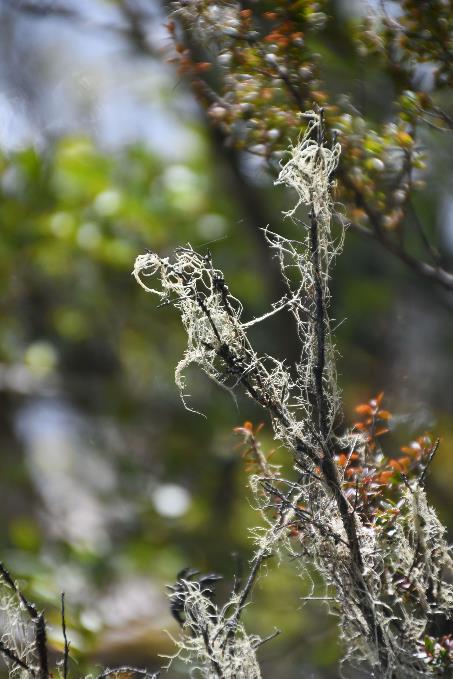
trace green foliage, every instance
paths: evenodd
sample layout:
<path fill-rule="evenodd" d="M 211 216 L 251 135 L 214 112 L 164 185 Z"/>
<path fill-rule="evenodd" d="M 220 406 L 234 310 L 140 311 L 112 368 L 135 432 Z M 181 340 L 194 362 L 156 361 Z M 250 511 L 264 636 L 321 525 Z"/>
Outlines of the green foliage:
<path fill-rule="evenodd" d="M 450 266 L 437 255 L 434 229 L 428 224 L 421 224 L 413 203 L 424 194 L 427 166 L 438 151 L 428 133 L 432 130 L 447 135 L 453 131 L 453 117 L 449 114 L 451 77 L 452 15 L 449 0 L 424 3 L 401 2 L 396 18 L 387 14 L 386 3 L 376 12 L 342 25 L 333 3 L 323 2 L 259 2 L 244 10 L 231 1 L 214 6 L 207 2 L 177 3 L 175 18 L 180 22 L 169 24 L 181 73 L 189 77 L 211 121 L 231 144 L 263 159 L 273 175 L 290 141 L 294 144 L 304 126 L 303 113 L 315 104 L 324 107 L 327 122 L 342 145 L 336 197 L 343 207 L 345 221 L 362 234 L 373 238 L 416 272 L 451 290 L 453 282 Z M 338 67 L 339 35 L 346 41 L 348 53 Z M 349 80 L 351 76 L 360 78 L 360 87 L 357 91 Z M 199 61 L 201 52 L 207 61 Z"/>

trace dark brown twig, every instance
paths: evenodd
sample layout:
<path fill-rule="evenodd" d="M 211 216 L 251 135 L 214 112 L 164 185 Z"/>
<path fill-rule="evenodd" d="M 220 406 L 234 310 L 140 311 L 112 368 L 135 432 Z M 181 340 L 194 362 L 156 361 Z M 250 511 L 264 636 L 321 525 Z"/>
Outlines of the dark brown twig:
<path fill-rule="evenodd" d="M 272 640 L 281 634 L 281 630 L 280 630 L 276 628 L 274 632 L 266 637 L 265 637 L 261 639 L 256 643 L 254 647 L 257 648 L 261 647 L 263 645 L 268 642 Z"/>
<path fill-rule="evenodd" d="M 438 450 L 440 443 L 439 437 L 435 442 L 430 451 L 429 457 L 418 481 L 419 486 L 423 487 L 426 481 L 426 475 L 429 468 Z"/>
<path fill-rule="evenodd" d="M 61 594 L 61 622 L 64 641 L 63 669 L 63 679 L 67 679 L 68 673 L 68 664 L 70 644 L 68 640 L 66 631 L 65 608 L 65 595 L 63 591 Z"/>
<path fill-rule="evenodd" d="M 453 273 L 451 273 L 438 264 L 434 266 L 421 260 L 407 252 L 402 245 L 394 240 L 384 228 L 380 214 L 373 209 L 368 203 L 361 191 L 356 187 L 344 171 L 339 170 L 338 176 L 345 187 L 353 193 L 357 206 L 365 211 L 370 223 L 371 229 L 355 222 L 348 222 L 349 226 L 355 231 L 361 235 L 374 240 L 381 244 L 385 249 L 396 257 L 419 276 L 432 281 L 436 284 L 449 291 L 453 290 Z"/>

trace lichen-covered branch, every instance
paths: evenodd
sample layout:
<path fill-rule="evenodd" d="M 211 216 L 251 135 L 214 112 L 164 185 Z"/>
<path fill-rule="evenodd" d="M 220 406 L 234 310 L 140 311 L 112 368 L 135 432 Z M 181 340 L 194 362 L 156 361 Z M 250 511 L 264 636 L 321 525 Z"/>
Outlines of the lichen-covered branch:
<path fill-rule="evenodd" d="M 47 627 L 44 612 L 38 612 L 37 608 L 25 595 L 3 564 L 0 562 L 0 656 L 7 666 L 10 679 L 47 679 L 57 676 L 61 679 L 66 679 L 69 675 L 69 655 L 70 643 L 68 640 L 65 615 L 64 594 L 61 599 L 62 629 L 64 641 L 64 650 L 62 663 L 58 663 L 54 671 L 49 668 L 49 648 L 46 631 Z M 120 676 L 122 674 L 142 676 L 146 679 L 157 679 L 159 673 L 152 674 L 145 670 L 128 666 L 104 670 L 97 679 L 105 679 L 110 675 Z"/>
<path fill-rule="evenodd" d="M 333 594 L 332 611 L 338 614 L 346 661 L 370 669 L 374 676 L 388 679 L 433 676 L 433 666 L 425 662 L 422 649 L 424 635 L 434 628 L 435 622 L 452 617 L 453 589 L 448 578 L 452 565 L 442 526 L 427 504 L 420 476 L 402 480 L 394 497 L 383 481 L 390 478 L 379 454 L 370 442 L 376 432 L 358 428 L 338 434 L 341 407 L 335 367 L 335 353 L 329 321 L 329 284 L 331 263 L 341 249 L 343 235 L 335 241 L 331 231 L 332 204 L 332 177 L 340 152 L 339 144 L 326 144 L 322 109 L 306 113 L 307 128 L 301 140 L 291 149 L 289 160 L 283 165 L 278 180 L 298 192 L 297 206 L 286 214 L 296 220 L 296 207 L 305 210 L 305 220 L 299 221 L 302 237 L 295 241 L 265 230 L 266 240 L 276 256 L 289 293 L 275 304 L 275 311 L 290 310 L 296 321 L 302 357 L 294 370 L 269 355 L 258 356 L 246 334 L 251 322 L 244 319 L 241 302 L 231 294 L 221 270 L 215 269 L 210 256 L 197 254 L 190 246 L 177 249 L 173 260 L 150 253 L 137 257 L 133 275 L 143 288 L 177 307 L 188 336 L 186 353 L 176 369 L 176 381 L 187 404 L 187 391 L 183 371 L 191 364 L 198 364 L 209 377 L 231 390 L 240 387 L 270 414 L 276 437 L 292 456 L 295 478 L 282 478 L 276 469 L 261 465 L 250 481 L 256 504 L 264 520 L 264 527 L 255 528 L 256 552 L 243 594 L 234 593 L 220 615 L 221 626 L 238 631 L 241 641 L 246 633 L 238 627 L 240 614 L 254 584 L 263 560 L 276 552 L 290 553 L 302 572 L 314 565 Z M 204 653 L 204 676 L 219 676 L 217 653 L 213 650 L 210 624 L 220 624 L 217 609 L 210 615 L 213 603 L 202 597 L 197 583 L 183 581 L 181 587 L 196 608 L 185 609 L 185 621 L 208 617 L 211 622 L 204 629 L 185 624 L 186 638 L 179 642 L 191 658 Z M 391 517 L 392 532 L 383 527 L 390 519 L 384 507 L 397 507 Z M 410 584 L 404 595 L 397 583 L 403 574 Z M 149 277 L 160 277 L 160 288 L 149 286 Z M 385 416 L 376 404 L 376 416 Z"/>
<path fill-rule="evenodd" d="M 261 675 L 256 656 L 256 648 L 264 641 L 256 636 L 248 636 L 239 620 L 237 613 L 242 597 L 238 593 L 220 610 L 214 601 L 214 585 L 219 576 L 210 574 L 194 579 L 198 573 L 189 568 L 179 573 L 175 585 L 169 587 L 170 609 L 180 625 L 183 633 L 180 639 L 176 639 L 177 653 L 170 658 L 170 662 L 177 657 L 197 668 L 202 676 L 208 679 L 260 679 Z"/>

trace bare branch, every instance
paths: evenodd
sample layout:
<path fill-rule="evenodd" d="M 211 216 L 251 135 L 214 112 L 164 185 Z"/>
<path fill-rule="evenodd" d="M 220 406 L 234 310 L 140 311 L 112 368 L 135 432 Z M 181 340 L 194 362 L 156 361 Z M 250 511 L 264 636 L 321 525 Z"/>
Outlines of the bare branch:
<path fill-rule="evenodd" d="M 61 622 L 64 641 L 63 669 L 63 679 L 67 679 L 68 673 L 68 666 L 70 643 L 68 640 L 66 630 L 65 607 L 65 595 L 63 591 L 61 594 Z"/>

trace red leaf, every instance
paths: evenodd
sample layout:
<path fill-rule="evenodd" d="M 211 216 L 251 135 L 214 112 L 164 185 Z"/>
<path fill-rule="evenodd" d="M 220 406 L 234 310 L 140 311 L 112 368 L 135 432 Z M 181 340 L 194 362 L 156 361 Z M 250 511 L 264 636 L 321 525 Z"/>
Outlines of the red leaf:
<path fill-rule="evenodd" d="M 360 414 L 372 415 L 373 411 L 372 407 L 368 404 L 359 404 L 355 409 L 356 412 Z"/>

